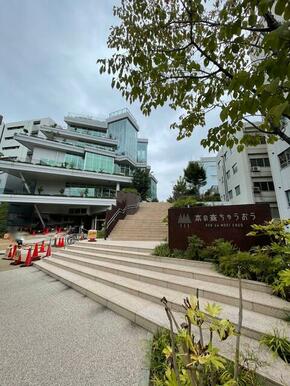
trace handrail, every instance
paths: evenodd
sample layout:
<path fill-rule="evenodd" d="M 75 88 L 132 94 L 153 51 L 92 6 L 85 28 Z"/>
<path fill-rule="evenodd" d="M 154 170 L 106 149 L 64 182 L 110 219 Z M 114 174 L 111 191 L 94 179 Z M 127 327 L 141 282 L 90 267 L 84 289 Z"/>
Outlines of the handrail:
<path fill-rule="evenodd" d="M 138 210 L 139 206 L 140 197 L 136 194 L 133 193 L 117 192 L 117 201 L 116 205 L 113 205 L 111 210 L 107 210 L 105 224 L 105 238 L 107 238 L 112 231 L 119 220 L 125 218 L 127 214 L 134 214 Z"/>

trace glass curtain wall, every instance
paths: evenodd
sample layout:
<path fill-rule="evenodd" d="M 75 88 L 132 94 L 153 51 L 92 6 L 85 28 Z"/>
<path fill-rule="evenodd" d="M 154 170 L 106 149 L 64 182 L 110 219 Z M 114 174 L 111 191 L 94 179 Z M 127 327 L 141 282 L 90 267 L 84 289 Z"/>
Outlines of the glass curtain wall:
<path fill-rule="evenodd" d="M 65 156 L 64 163 L 65 167 L 71 167 L 71 168 L 83 170 L 84 164 L 84 159 L 80 156 L 75 155 L 66 153 Z"/>
<path fill-rule="evenodd" d="M 114 159 L 111 157 L 101 155 L 93 153 L 86 152 L 85 155 L 84 169 L 88 171 L 102 172 L 112 174 L 114 173 Z"/>
<path fill-rule="evenodd" d="M 140 163 L 147 163 L 147 145 L 149 144 L 142 142 L 138 142 L 137 151 L 137 161 Z"/>
<path fill-rule="evenodd" d="M 128 119 L 123 119 L 118 121 L 109 123 L 109 128 L 108 130 L 110 135 L 118 140 L 119 147 L 118 148 L 118 154 L 125 155 L 129 157 L 136 162 L 137 158 L 137 132 L 135 128 Z"/>

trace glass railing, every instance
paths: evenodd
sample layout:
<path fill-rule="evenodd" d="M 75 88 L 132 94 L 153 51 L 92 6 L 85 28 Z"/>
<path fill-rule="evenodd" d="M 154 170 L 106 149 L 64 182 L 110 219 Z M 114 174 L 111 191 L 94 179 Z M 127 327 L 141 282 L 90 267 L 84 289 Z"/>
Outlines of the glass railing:
<path fill-rule="evenodd" d="M 96 199 L 116 199 L 116 191 L 112 189 L 105 189 L 101 190 L 96 188 L 97 189 L 88 188 L 90 189 L 82 188 L 65 188 L 62 194 L 60 191 L 56 192 L 51 192 L 51 190 L 47 193 L 44 185 L 43 190 L 36 190 L 31 193 L 27 192 L 24 186 L 17 189 L 12 189 L 0 188 L 0 194 L 5 195 L 26 195 L 33 196 L 38 195 L 36 196 L 66 197 L 77 198 L 81 197 L 91 199 L 89 198 Z"/>
<path fill-rule="evenodd" d="M 115 175 L 132 177 L 133 175 L 133 169 L 128 169 L 125 167 L 119 167 L 121 166 L 115 164 L 114 168 L 114 172 L 112 173 L 105 172 L 100 169 L 99 171 L 87 170 L 83 168 L 79 167 L 75 164 L 66 162 L 60 162 L 52 160 L 46 159 L 36 160 L 34 159 L 33 161 L 26 158 L 21 158 L 15 159 L 7 157 L 2 157 L 4 158 L 0 158 L 0 161 L 17 163 L 21 163 L 33 165 L 37 166 L 37 165 L 57 168 L 77 170 L 99 174 L 110 174 Z"/>

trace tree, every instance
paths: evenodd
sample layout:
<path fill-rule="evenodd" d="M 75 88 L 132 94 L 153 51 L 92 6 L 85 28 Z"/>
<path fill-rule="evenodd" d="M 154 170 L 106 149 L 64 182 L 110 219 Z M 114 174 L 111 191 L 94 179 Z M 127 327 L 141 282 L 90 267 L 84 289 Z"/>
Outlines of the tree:
<path fill-rule="evenodd" d="M 148 191 L 150 188 L 150 181 L 151 183 L 150 176 L 150 171 L 147 169 L 142 169 L 138 168 L 134 170 L 134 171 L 132 179 L 132 183 L 133 187 L 137 190 L 140 195 L 142 200 L 146 200 L 148 196 Z"/>
<path fill-rule="evenodd" d="M 177 181 L 175 185 L 173 186 L 173 190 L 171 199 L 172 201 L 176 201 L 179 198 L 187 195 L 188 193 L 186 182 L 185 178 L 180 176 Z"/>
<path fill-rule="evenodd" d="M 206 183 L 206 173 L 203 167 L 199 165 L 199 163 L 194 161 L 190 161 L 186 169 L 184 169 L 184 178 L 187 183 L 189 186 L 189 190 L 188 190 L 191 194 L 195 194 L 199 195 L 199 193 L 200 187 L 204 186 Z"/>
<path fill-rule="evenodd" d="M 262 132 L 270 143 L 280 138 L 290 144 L 290 138 L 285 132 L 285 125 L 290 117 L 290 100 L 289 96 L 290 84 L 290 2 L 283 0 L 217 0 L 210 2 L 203 0 L 122 0 L 120 7 L 114 7 L 114 15 L 119 17 L 121 23 L 112 27 L 107 46 L 117 51 L 109 59 L 99 59 L 100 73 L 106 72 L 113 75 L 112 86 L 118 89 L 130 103 L 136 100 L 140 100 L 142 112 L 146 115 L 150 114 L 151 110 L 167 103 L 174 110 L 180 109 L 184 112 L 177 121 L 171 126 L 179 130 L 178 140 L 191 135 L 194 127 L 208 125 L 206 118 L 208 112 L 216 108 L 220 110 L 220 123 L 209 128 L 207 137 L 201 140 L 201 144 L 211 150 L 217 150 L 223 145 L 230 147 L 236 144 L 241 151 L 245 145 L 257 145 L 260 141 L 260 136 L 245 134 L 241 139 L 237 135 L 245 123 Z M 262 122 L 256 124 L 257 118 Z"/>

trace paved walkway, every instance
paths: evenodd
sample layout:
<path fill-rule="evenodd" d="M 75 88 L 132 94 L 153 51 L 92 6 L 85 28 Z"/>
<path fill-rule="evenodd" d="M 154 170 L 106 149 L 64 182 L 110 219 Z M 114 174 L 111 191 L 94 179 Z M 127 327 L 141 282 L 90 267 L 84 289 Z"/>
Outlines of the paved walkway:
<path fill-rule="evenodd" d="M 79 293 L 32 267 L 19 269 L 0 273 L 0 379 L 1 386 L 91 386 L 148 386 L 148 362 L 145 358 L 148 347 L 149 333 L 109 310 L 85 297 Z"/>

